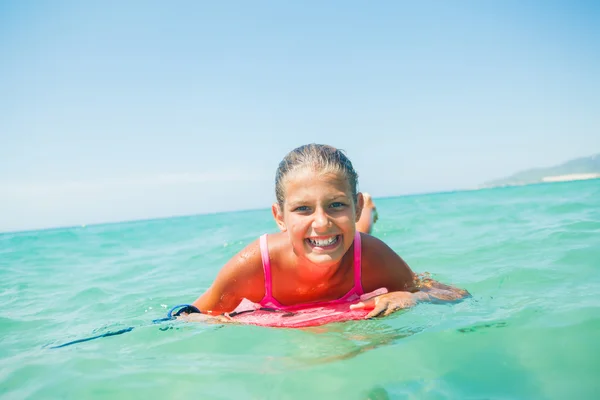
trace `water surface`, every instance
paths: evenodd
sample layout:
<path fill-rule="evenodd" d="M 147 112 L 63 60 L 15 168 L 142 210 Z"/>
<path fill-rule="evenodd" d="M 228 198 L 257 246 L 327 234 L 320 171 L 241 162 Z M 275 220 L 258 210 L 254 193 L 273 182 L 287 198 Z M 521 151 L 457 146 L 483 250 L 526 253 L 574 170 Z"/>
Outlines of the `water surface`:
<path fill-rule="evenodd" d="M 600 180 L 377 199 L 380 218 L 374 232 L 402 256 L 416 272 L 429 271 L 439 280 L 467 288 L 474 297 L 455 305 L 424 304 L 384 319 L 333 324 L 324 328 L 301 330 L 176 323 L 150 324 L 173 305 L 192 301 L 209 286 L 220 267 L 235 253 L 263 233 L 277 229 L 268 210 L 261 210 L 39 231 L 0 234 L 0 397 L 9 399 L 70 398 L 337 399 L 442 399 L 446 398 L 585 399 L 600 398 L 600 344 Z M 130 333 L 52 350 L 49 346 L 134 325 Z"/>

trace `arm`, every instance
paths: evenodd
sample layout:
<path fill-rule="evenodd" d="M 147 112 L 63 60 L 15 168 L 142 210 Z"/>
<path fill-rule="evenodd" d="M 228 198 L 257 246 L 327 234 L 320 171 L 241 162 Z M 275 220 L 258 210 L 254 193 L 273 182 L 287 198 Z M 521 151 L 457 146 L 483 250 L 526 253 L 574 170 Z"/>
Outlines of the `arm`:
<path fill-rule="evenodd" d="M 417 297 L 419 301 L 440 302 L 451 302 L 461 300 L 467 297 L 470 297 L 470 293 L 466 290 L 441 283 L 430 278 L 429 274 L 425 273 L 426 274 L 414 275 L 415 289 L 419 290 L 414 293 L 413 294 Z"/>
<path fill-rule="evenodd" d="M 384 243 L 375 237 L 363 235 L 363 273 L 362 282 L 366 293 L 371 292 L 379 288 L 385 287 L 389 293 L 377 296 L 354 305 L 350 308 L 364 308 L 373 310 L 366 316 L 369 318 L 381 315 L 386 316 L 397 310 L 413 306 L 418 302 L 447 302 L 458 301 L 470 295 L 467 291 L 435 281 L 427 275 L 416 275 L 410 268 L 403 259 Z"/>
<path fill-rule="evenodd" d="M 264 275 L 262 269 L 262 262 L 260 253 L 259 242 L 256 240 L 232 258 L 221 270 L 213 283 L 206 292 L 205 292 L 192 304 L 204 313 L 212 315 L 219 315 L 226 312 L 231 312 L 239 305 L 243 298 L 257 302 L 261 300 L 264 295 Z"/>

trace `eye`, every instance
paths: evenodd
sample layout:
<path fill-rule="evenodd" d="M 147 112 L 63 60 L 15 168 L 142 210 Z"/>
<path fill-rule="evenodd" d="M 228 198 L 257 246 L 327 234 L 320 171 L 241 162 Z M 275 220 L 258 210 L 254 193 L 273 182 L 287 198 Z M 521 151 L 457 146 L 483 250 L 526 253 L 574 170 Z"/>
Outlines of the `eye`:
<path fill-rule="evenodd" d="M 293 211 L 298 212 L 304 212 L 309 211 L 309 207 L 307 206 L 299 206 L 295 208 L 294 207 Z"/>
<path fill-rule="evenodd" d="M 335 202 L 330 205 L 331 208 L 341 208 L 345 206 L 345 204 L 341 202 Z"/>

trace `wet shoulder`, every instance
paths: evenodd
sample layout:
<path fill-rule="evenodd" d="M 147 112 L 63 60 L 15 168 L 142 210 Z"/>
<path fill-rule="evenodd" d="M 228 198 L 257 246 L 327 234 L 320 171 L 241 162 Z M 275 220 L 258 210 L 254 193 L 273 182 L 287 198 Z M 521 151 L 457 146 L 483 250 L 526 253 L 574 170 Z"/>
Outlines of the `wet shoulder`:
<path fill-rule="evenodd" d="M 396 253 L 384 242 L 378 238 L 365 233 L 361 233 L 361 247 L 362 265 L 367 267 L 370 269 L 382 267 L 382 262 Z"/>
<path fill-rule="evenodd" d="M 256 303 L 260 302 L 263 298 L 265 294 L 265 277 L 259 237 L 235 256 L 234 271 L 235 278 L 233 283 L 244 298 Z M 285 265 L 284 255 L 289 244 L 287 234 L 283 233 L 267 234 L 267 243 L 269 260 L 272 268 L 277 268 L 278 265 Z"/>
<path fill-rule="evenodd" d="M 246 298 L 252 301 L 259 301 L 264 295 L 264 276 L 260 246 L 260 239 L 257 238 L 236 254 L 225 266 L 220 273 L 225 281 L 224 284 L 232 289 L 242 297 Z"/>
<path fill-rule="evenodd" d="M 291 252 L 291 247 L 287 233 L 283 232 L 276 232 L 278 233 L 268 234 L 267 238 L 267 242 L 269 257 L 272 266 L 274 265 L 278 265 L 289 262 L 289 255 Z"/>
<path fill-rule="evenodd" d="M 362 246 L 362 282 L 365 292 L 372 291 L 384 287 L 391 291 L 398 290 L 405 290 L 412 285 L 413 274 L 411 270 L 401 257 L 389 246 L 379 238 L 364 233 L 361 234 Z"/>

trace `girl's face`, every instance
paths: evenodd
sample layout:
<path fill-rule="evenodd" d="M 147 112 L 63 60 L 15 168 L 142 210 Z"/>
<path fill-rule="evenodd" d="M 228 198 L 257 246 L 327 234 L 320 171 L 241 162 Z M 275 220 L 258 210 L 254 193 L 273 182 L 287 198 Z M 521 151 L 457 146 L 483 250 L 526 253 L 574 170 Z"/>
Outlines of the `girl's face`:
<path fill-rule="evenodd" d="M 325 174 L 316 172 L 307 167 L 293 172 L 286 178 L 284 187 L 285 199 L 282 211 L 277 203 L 273 207 L 273 214 L 281 230 L 288 233 L 294 252 L 298 257 L 306 259 L 315 265 L 330 266 L 338 264 L 353 243 L 355 232 L 355 224 L 359 217 L 362 209 L 362 194 L 359 194 L 359 204 L 355 205 L 351 194 L 349 185 L 345 177 L 332 173 Z"/>

